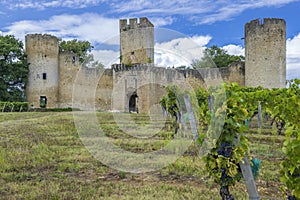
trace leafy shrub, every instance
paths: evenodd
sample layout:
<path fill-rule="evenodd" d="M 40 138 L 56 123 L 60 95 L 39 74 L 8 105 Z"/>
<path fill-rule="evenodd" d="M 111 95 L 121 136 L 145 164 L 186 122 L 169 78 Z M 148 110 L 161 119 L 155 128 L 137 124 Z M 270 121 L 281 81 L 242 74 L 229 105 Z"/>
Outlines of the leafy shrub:
<path fill-rule="evenodd" d="M 73 108 L 69 107 L 67 108 L 36 108 L 30 109 L 30 111 L 35 112 L 68 112 L 75 111 L 79 111 L 81 110 L 77 108 Z"/>
<path fill-rule="evenodd" d="M 28 111 L 29 105 L 29 103 L 27 102 L 0 102 L 0 111 L 3 112 L 23 112 Z"/>

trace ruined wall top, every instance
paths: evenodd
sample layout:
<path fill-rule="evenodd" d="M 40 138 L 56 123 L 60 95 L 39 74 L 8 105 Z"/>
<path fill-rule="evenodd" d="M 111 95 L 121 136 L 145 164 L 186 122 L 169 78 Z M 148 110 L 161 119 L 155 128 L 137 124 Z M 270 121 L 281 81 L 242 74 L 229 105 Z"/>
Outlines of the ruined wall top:
<path fill-rule="evenodd" d="M 285 29 L 286 25 L 286 21 L 284 19 L 274 18 L 265 18 L 262 20 L 259 19 L 253 20 L 245 24 L 245 34 L 248 31 L 254 30 L 258 28 L 265 28 L 270 26 L 275 25 L 279 26 Z"/>
<path fill-rule="evenodd" d="M 152 63 L 142 64 L 138 63 L 130 65 L 130 66 L 123 63 L 121 64 L 113 64 L 111 67 L 111 69 L 115 71 L 115 72 L 119 72 L 131 70 L 137 70 L 148 69 L 148 67 L 154 67 L 154 64 Z"/>
<path fill-rule="evenodd" d="M 55 36 L 48 34 L 27 34 L 25 37 L 26 40 L 30 39 L 33 40 L 46 40 L 44 41 L 54 40 L 58 42 L 58 38 Z"/>
<path fill-rule="evenodd" d="M 244 63 L 240 62 L 239 62 L 231 64 L 229 67 L 219 68 L 212 68 L 190 69 L 168 68 L 160 67 L 156 67 L 153 63 L 141 64 L 133 64 L 130 66 L 123 64 L 114 64 L 111 66 L 111 70 L 115 72 L 123 73 L 125 71 L 149 71 L 159 73 L 157 74 L 179 73 L 184 75 L 184 77 L 193 77 L 202 79 L 211 76 L 215 76 L 216 78 L 218 73 L 219 73 L 223 75 L 229 74 L 235 71 L 239 72 L 240 74 L 244 76 L 245 71 L 244 73 L 245 68 Z"/>
<path fill-rule="evenodd" d="M 120 19 L 120 31 L 126 31 L 130 29 L 143 28 L 152 27 L 153 29 L 154 25 L 148 20 L 149 19 L 145 17 L 141 17 L 140 19 L 139 17 L 139 23 L 137 18 L 131 18 L 129 19 L 129 23 L 128 25 L 128 20 L 126 19 Z"/>

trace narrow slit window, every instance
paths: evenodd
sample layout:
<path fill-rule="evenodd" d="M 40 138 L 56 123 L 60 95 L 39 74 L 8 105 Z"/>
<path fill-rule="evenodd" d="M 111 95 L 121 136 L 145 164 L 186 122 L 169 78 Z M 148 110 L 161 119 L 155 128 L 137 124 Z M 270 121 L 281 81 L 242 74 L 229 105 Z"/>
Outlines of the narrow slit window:
<path fill-rule="evenodd" d="M 43 73 L 42 76 L 44 81 L 45 80 L 47 79 L 47 73 Z"/>

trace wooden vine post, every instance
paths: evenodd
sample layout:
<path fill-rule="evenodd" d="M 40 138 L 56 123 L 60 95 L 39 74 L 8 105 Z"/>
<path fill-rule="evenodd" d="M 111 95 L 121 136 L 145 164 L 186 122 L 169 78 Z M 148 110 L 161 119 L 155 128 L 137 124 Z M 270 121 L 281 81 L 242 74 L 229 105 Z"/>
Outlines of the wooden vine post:
<path fill-rule="evenodd" d="M 198 138 L 198 133 L 197 129 L 196 118 L 195 118 L 193 110 L 191 105 L 190 100 L 188 95 L 185 95 L 184 98 L 184 100 L 188 114 L 188 118 L 190 125 L 193 136 L 194 141 L 196 141 Z"/>
<path fill-rule="evenodd" d="M 245 157 L 241 163 L 240 161 L 240 166 L 245 183 L 249 197 L 249 200 L 258 200 L 260 199 L 255 182 L 252 172 L 251 167 L 249 161 L 247 157 Z"/>

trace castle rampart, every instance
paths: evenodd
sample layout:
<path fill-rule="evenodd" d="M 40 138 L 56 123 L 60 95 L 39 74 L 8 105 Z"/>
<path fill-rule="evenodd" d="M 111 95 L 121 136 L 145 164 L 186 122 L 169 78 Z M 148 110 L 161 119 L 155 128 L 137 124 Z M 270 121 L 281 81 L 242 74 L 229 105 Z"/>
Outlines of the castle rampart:
<path fill-rule="evenodd" d="M 79 70 L 80 70 L 81 66 L 79 60 L 74 53 L 70 52 L 61 52 L 59 56 L 59 103 L 59 107 L 63 108 L 68 107 L 72 107 L 72 100 L 73 84 Z"/>
<path fill-rule="evenodd" d="M 241 63 L 237 63 L 227 68 L 205 68 L 196 70 L 194 69 L 188 69 L 182 70 L 174 68 L 168 68 L 156 67 L 152 64 L 137 64 L 130 66 L 130 67 L 124 64 L 118 64 L 112 65 L 113 75 L 113 81 L 112 110 L 126 111 L 130 110 L 135 111 L 138 107 L 138 111 L 142 113 L 148 112 L 152 106 L 158 105 L 162 97 L 166 92 L 164 88 L 169 85 L 178 85 L 183 90 L 191 90 L 201 86 L 202 87 L 217 85 L 223 82 L 237 82 L 241 85 L 244 85 L 244 65 Z M 132 97 L 137 98 L 133 104 L 136 108 L 129 108 Z"/>
<path fill-rule="evenodd" d="M 59 52 L 58 39 L 52 35 L 31 34 L 26 36 L 26 51 L 30 65 L 30 69 L 26 94 L 28 100 L 33 107 L 76 107 L 84 110 L 87 109 L 130 111 L 145 113 L 149 112 L 154 106 L 158 106 L 162 96 L 166 94 L 165 87 L 169 85 L 177 85 L 183 90 L 191 90 L 200 86 L 206 87 L 217 85 L 223 82 L 236 82 L 240 85 L 255 86 L 261 85 L 268 88 L 285 86 L 286 44 L 285 21 L 281 19 L 264 19 L 264 21 L 254 20 L 245 25 L 246 63 L 235 63 L 226 68 L 181 69 L 156 67 L 151 60 L 154 53 L 154 31 L 153 26 L 147 18 L 134 19 L 120 20 L 120 34 L 122 60 L 121 64 L 115 64 L 109 69 L 90 68 L 82 65 L 76 55 L 70 52 Z M 72 103 L 75 98 L 75 104 Z"/>

